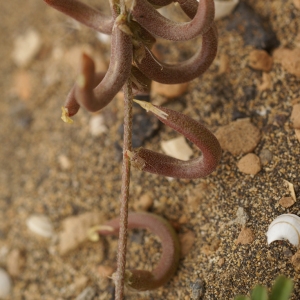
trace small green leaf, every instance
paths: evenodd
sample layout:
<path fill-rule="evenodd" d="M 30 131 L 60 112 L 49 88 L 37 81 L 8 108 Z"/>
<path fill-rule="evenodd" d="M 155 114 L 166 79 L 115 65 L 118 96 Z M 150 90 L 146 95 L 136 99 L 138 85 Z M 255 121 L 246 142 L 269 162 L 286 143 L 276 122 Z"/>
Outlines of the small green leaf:
<path fill-rule="evenodd" d="M 249 297 L 241 295 L 237 295 L 239 296 L 236 296 L 234 300 L 251 300 Z"/>
<path fill-rule="evenodd" d="M 293 281 L 281 275 L 277 277 L 273 286 L 271 293 L 270 300 L 288 300 L 292 292 L 293 288 Z"/>
<path fill-rule="evenodd" d="M 268 295 L 266 287 L 260 285 L 256 285 L 258 286 L 255 286 L 251 293 L 251 299 L 254 300 L 268 300 Z"/>

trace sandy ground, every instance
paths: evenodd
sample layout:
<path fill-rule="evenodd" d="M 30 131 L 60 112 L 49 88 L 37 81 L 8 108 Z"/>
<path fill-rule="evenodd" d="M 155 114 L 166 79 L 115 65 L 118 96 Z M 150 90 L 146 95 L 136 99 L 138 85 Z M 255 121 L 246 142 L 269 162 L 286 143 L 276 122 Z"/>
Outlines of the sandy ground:
<path fill-rule="evenodd" d="M 76 24 L 38 0 L 19 1 L 12 0 L 2 2 L 0 16 L 1 35 L 0 54 L 0 88 L 1 92 L 0 111 L 0 266 L 7 270 L 10 253 L 20 253 L 15 261 L 19 269 L 11 275 L 13 287 L 11 299 L 75 299 L 86 287 L 91 287 L 94 296 L 85 299 L 113 299 L 114 288 L 111 280 L 99 276 L 99 266 L 115 267 L 117 238 L 104 238 L 97 244 L 86 242 L 78 248 L 63 256 L 51 250 L 56 240 L 43 238 L 27 230 L 26 221 L 32 214 L 41 214 L 50 218 L 56 233 L 60 232 L 64 218 L 89 212 L 100 213 L 99 223 L 118 215 L 119 206 L 121 137 L 119 129 L 122 125 L 122 99 L 115 99 L 103 112 L 107 130 L 97 138 L 90 133 L 89 121 L 92 116 L 82 108 L 71 127 L 60 121 L 60 108 L 76 76 L 78 49 L 87 44 L 99 55 L 100 68 L 105 68 L 109 58 L 109 44 L 102 44 L 92 31 Z M 241 157 L 225 151 L 218 169 L 206 178 L 195 180 L 172 180 L 132 170 L 130 210 L 134 210 L 134 205 L 142 195 L 148 193 L 153 201 L 149 211 L 163 216 L 175 225 L 181 237 L 191 241 L 191 246 L 181 259 L 177 273 L 168 284 L 157 290 L 141 294 L 128 294 L 126 299 L 231 299 L 239 293 L 247 294 L 255 284 L 260 283 L 270 287 L 277 275 L 284 274 L 294 280 L 294 300 L 300 292 L 299 276 L 290 261 L 297 249 L 287 242 L 275 242 L 268 246 L 265 234 L 271 221 L 277 216 L 284 213 L 300 214 L 299 156 L 300 148 L 290 121 L 293 101 L 299 97 L 300 79 L 286 71 L 279 63 L 275 63 L 268 74 L 271 84 L 263 91 L 257 90 L 263 79 L 262 72 L 249 68 L 247 59 L 254 46 L 244 44 L 243 36 L 239 31 L 226 29 L 233 19 L 227 18 L 217 22 L 219 33 L 219 51 L 216 59 L 206 74 L 190 83 L 187 93 L 170 102 L 168 106 L 201 121 L 214 131 L 236 119 L 248 117 L 261 133 L 261 139 L 253 152 L 259 156 L 266 149 L 272 153 L 272 158 L 256 176 L 246 175 L 238 170 L 237 163 Z M 265 18 L 283 47 L 296 48 L 300 13 L 290 0 L 258 1 L 245 1 Z M 128 267 L 149 269 L 159 258 L 160 244 L 157 238 L 145 232 L 134 231 L 130 234 L 128 248 Z M 26 34 L 30 29 L 38 34 L 39 50 L 26 66 L 18 66 L 13 56 L 17 38 Z M 239 207 L 243 208 L 248 217 L 246 227 L 251 229 L 255 239 L 250 243 L 240 245 L 235 242 L 243 226 L 234 222 Z M 161 152 L 160 142 L 179 136 L 169 128 L 162 126 L 155 134 L 143 142 L 143 146 Z M 293 183 L 297 197 L 296 203 L 288 209 L 277 204 L 281 197 L 290 195 L 283 179 Z M 178 48 L 169 43 L 168 54 L 170 58 L 179 57 Z M 135 123 L 138 133 L 143 136 L 145 128 Z M 188 44 L 184 55 L 192 54 L 192 44 Z M 191 145 L 196 157 L 198 151 Z M 103 1 L 93 1 L 99 6 Z"/>

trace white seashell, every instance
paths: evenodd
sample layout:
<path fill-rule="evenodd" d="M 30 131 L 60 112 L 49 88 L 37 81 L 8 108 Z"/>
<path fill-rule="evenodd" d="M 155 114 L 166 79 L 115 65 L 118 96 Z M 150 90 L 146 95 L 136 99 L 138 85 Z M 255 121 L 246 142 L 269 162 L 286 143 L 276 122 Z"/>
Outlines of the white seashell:
<path fill-rule="evenodd" d="M 269 226 L 267 234 L 267 238 L 268 244 L 272 243 L 273 241 L 280 240 L 287 240 L 292 244 L 295 246 L 299 246 L 300 244 L 300 217 L 296 215 L 292 214 L 282 214 L 272 221 L 272 222 Z"/>
<path fill-rule="evenodd" d="M 11 292 L 12 286 L 11 280 L 8 274 L 4 269 L 0 268 L 0 299 L 5 298 L 9 296 Z"/>
<path fill-rule="evenodd" d="M 53 235 L 53 227 L 51 222 L 47 216 L 41 215 L 33 215 L 29 217 L 26 222 L 27 227 L 33 232 L 43 237 L 49 238 L 50 237 Z"/>
<path fill-rule="evenodd" d="M 231 0 L 227 1 L 215 0 L 215 20 L 221 19 L 222 18 L 230 14 L 234 9 L 239 2 L 239 0 Z"/>

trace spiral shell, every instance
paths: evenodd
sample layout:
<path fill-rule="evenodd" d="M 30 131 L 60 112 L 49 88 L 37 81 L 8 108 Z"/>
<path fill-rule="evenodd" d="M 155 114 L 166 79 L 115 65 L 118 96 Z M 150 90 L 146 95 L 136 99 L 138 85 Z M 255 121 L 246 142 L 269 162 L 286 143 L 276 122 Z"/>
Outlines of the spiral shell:
<path fill-rule="evenodd" d="M 297 247 L 299 246 L 300 242 L 300 217 L 296 215 L 292 214 L 282 214 L 273 220 L 272 222 L 269 226 L 267 234 L 267 238 L 268 244 L 272 243 L 273 241 L 280 240 L 287 240 L 292 244 Z"/>

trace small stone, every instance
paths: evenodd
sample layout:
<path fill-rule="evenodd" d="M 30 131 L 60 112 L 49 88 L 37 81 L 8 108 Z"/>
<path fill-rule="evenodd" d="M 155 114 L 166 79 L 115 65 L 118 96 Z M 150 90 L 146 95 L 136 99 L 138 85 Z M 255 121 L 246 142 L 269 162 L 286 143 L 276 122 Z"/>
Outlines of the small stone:
<path fill-rule="evenodd" d="M 293 0 L 293 3 L 296 8 L 300 10 L 300 0 Z"/>
<path fill-rule="evenodd" d="M 11 292 L 12 288 L 12 283 L 10 278 L 6 271 L 4 269 L 0 268 L 0 298 L 5 298 L 9 296 Z"/>
<path fill-rule="evenodd" d="M 219 128 L 218 129 L 215 134 L 220 143 L 223 150 L 228 151 L 232 154 L 235 155 L 245 154 L 251 152 L 255 149 L 257 145 L 260 140 L 261 136 L 259 129 L 252 124 L 249 118 L 245 118 L 243 119 L 239 119 Z"/>
<path fill-rule="evenodd" d="M 257 70 L 268 72 L 272 69 L 273 62 L 273 58 L 264 50 L 256 50 L 258 49 L 251 51 L 248 58 L 249 66 L 254 69 Z"/>
<path fill-rule="evenodd" d="M 293 105 L 293 107 L 291 117 L 292 125 L 293 123 L 293 128 L 298 129 L 300 129 L 300 103 Z"/>
<path fill-rule="evenodd" d="M 295 202 L 295 200 L 291 197 L 282 197 L 279 201 L 279 203 L 282 207 L 287 208 L 291 207 Z"/>
<path fill-rule="evenodd" d="M 236 30 L 243 37 L 245 45 L 251 45 L 258 49 L 270 50 L 279 46 L 279 42 L 275 34 L 270 25 L 266 24 L 265 20 L 249 5 L 245 2 L 241 1 L 234 12 L 231 20 L 228 24 L 227 29 L 230 30 Z"/>
<path fill-rule="evenodd" d="M 190 282 L 190 287 L 192 291 L 192 295 L 191 295 L 193 300 L 200 300 L 203 295 L 204 295 L 205 291 L 205 281 L 203 280 L 197 280 L 194 282 Z"/>
<path fill-rule="evenodd" d="M 294 269 L 298 272 L 300 272 L 300 250 L 299 250 L 292 256 L 291 261 L 292 265 L 293 263 Z"/>
<path fill-rule="evenodd" d="M 153 200 L 152 196 L 148 193 L 144 193 L 137 201 L 136 200 L 133 206 L 136 212 L 137 211 L 148 211 L 149 209 L 153 204 Z"/>
<path fill-rule="evenodd" d="M 96 295 L 96 292 L 94 288 L 90 287 L 86 287 L 76 298 L 75 300 L 93 300 Z"/>
<path fill-rule="evenodd" d="M 188 160 L 193 154 L 193 152 L 183 136 L 180 136 L 180 137 L 172 139 L 167 141 L 163 141 L 161 142 L 161 146 L 164 152 L 168 155 L 181 160 Z"/>
<path fill-rule="evenodd" d="M 77 290 L 81 290 L 85 287 L 86 287 L 88 281 L 88 277 L 84 275 L 81 276 L 74 279 L 74 289 Z"/>
<path fill-rule="evenodd" d="M 217 263 L 219 267 L 223 266 L 225 262 L 225 259 L 224 258 L 220 258 Z"/>
<path fill-rule="evenodd" d="M 20 99 L 25 100 L 29 100 L 32 94 L 32 77 L 29 72 L 28 72 L 24 70 L 20 70 L 18 71 L 17 71 L 14 77 L 14 87 L 17 95 Z"/>
<path fill-rule="evenodd" d="M 225 17 L 231 14 L 232 12 L 239 2 L 239 0 L 228 0 L 230 1 L 215 0 L 215 20 L 217 20 Z"/>
<path fill-rule="evenodd" d="M 254 240 L 254 236 L 252 230 L 250 228 L 244 227 L 241 231 L 236 241 L 235 240 L 235 244 L 249 244 L 253 242 Z"/>
<path fill-rule="evenodd" d="M 27 219 L 26 224 L 29 229 L 36 234 L 46 238 L 50 238 L 53 234 L 54 233 L 53 226 L 50 220 L 47 216 L 43 215 L 32 215 Z"/>
<path fill-rule="evenodd" d="M 154 81 L 153 80 L 151 87 L 151 92 L 153 95 L 158 94 L 164 96 L 168 98 L 175 98 L 180 96 L 186 92 L 188 87 L 188 83 L 172 84 L 173 85 L 159 83 Z"/>
<path fill-rule="evenodd" d="M 295 129 L 295 133 L 296 137 L 300 143 L 300 129 Z"/>
<path fill-rule="evenodd" d="M 90 133 L 94 136 L 100 136 L 104 133 L 107 132 L 107 127 L 106 127 L 104 118 L 102 114 L 97 114 L 93 116 L 92 116 L 89 123 L 90 129 Z"/>
<path fill-rule="evenodd" d="M 14 277 L 18 277 L 20 275 L 25 264 L 25 258 L 23 253 L 18 249 L 14 249 L 8 254 L 7 259 L 7 270 L 10 275 Z"/>
<path fill-rule="evenodd" d="M 88 236 L 87 233 L 90 228 L 91 227 L 97 224 L 100 224 L 102 220 L 100 213 L 88 212 L 83 214 L 66 218 L 63 222 L 63 231 L 59 233 L 59 240 L 58 249 L 61 256 L 72 250 L 77 248 L 80 244 L 86 240 Z"/>
<path fill-rule="evenodd" d="M 186 256 L 188 254 L 192 247 L 194 243 L 195 239 L 195 233 L 192 231 L 187 231 L 186 233 L 179 235 L 179 238 L 181 246 L 181 256 L 182 258 Z"/>
<path fill-rule="evenodd" d="M 256 175 L 261 169 L 261 165 L 260 160 L 258 156 L 252 153 L 249 153 L 240 159 L 237 165 L 240 172 L 251 175 Z"/>
<path fill-rule="evenodd" d="M 262 81 L 257 87 L 258 90 L 260 91 L 264 91 L 270 89 L 272 89 L 272 81 L 271 77 L 269 73 L 263 72 L 262 77 Z"/>
<path fill-rule="evenodd" d="M 300 77 L 300 49 L 296 48 L 292 50 L 285 48 L 279 48 L 275 50 L 274 51 L 273 56 L 275 61 L 279 62 L 285 70 L 291 74 Z"/>
<path fill-rule="evenodd" d="M 14 42 L 14 48 L 12 53 L 12 57 L 15 64 L 20 67 L 24 67 L 28 65 L 31 61 L 37 54 L 39 51 L 41 47 L 42 43 L 40 36 L 37 31 L 33 30 L 34 29 L 29 29 L 22 35 L 17 37 Z"/>
<path fill-rule="evenodd" d="M 263 149 L 259 154 L 259 157 L 262 165 L 264 166 L 271 162 L 273 158 L 273 155 L 271 151 L 267 149 Z"/>
<path fill-rule="evenodd" d="M 111 276 L 114 272 L 116 270 L 112 267 L 111 266 L 99 265 L 97 269 L 99 275 L 102 277 L 106 278 L 111 277 Z"/>
<path fill-rule="evenodd" d="M 249 218 L 245 211 L 243 207 L 239 207 L 236 214 L 237 218 L 234 221 L 234 222 L 243 226 L 243 228 L 246 224 Z"/>
<path fill-rule="evenodd" d="M 58 161 L 62 170 L 69 170 L 71 168 L 72 164 L 68 157 L 67 156 L 62 154 L 63 155 L 59 155 L 58 157 Z"/>
<path fill-rule="evenodd" d="M 219 63 L 219 67 L 218 74 L 221 74 L 219 75 L 226 73 L 230 68 L 230 63 L 228 55 L 224 54 L 221 54 L 220 56 Z"/>

